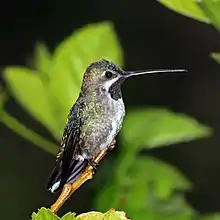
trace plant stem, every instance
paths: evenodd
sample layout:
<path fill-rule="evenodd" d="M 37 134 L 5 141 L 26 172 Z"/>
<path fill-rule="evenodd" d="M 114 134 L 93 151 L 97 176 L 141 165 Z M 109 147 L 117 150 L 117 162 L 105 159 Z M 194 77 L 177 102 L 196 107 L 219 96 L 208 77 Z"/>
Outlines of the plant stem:
<path fill-rule="evenodd" d="M 58 147 L 57 145 L 45 139 L 41 136 L 25 126 L 15 118 L 9 114 L 5 111 L 4 110 L 1 114 L 0 121 L 5 125 L 16 133 L 21 136 L 25 139 L 33 143 L 37 146 L 46 151 L 52 154 L 52 155 L 56 155 Z"/>

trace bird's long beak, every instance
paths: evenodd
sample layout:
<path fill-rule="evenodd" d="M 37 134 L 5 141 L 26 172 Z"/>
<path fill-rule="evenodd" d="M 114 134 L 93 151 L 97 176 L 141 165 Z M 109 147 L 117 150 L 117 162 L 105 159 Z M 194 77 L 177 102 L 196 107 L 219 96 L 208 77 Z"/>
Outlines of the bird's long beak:
<path fill-rule="evenodd" d="M 133 76 L 143 75 L 148 74 L 167 73 L 183 72 L 187 72 L 187 70 L 185 69 L 157 69 L 159 70 L 155 70 L 141 71 L 128 71 L 123 74 L 123 77 L 126 78 Z"/>

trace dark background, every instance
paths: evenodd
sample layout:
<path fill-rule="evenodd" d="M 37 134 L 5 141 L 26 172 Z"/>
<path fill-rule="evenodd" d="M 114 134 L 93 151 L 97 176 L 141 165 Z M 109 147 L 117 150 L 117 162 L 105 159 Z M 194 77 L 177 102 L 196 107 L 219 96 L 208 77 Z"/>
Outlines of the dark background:
<path fill-rule="evenodd" d="M 1 2 L 0 25 L 0 66 L 13 65 L 26 65 L 32 54 L 36 41 L 43 41 L 52 51 L 56 45 L 76 29 L 88 23 L 106 20 L 111 20 L 114 24 L 125 54 L 125 68 L 131 70 L 161 68 L 187 68 L 189 72 L 185 75 L 161 75 L 137 78 L 128 81 L 123 87 L 124 100 L 127 107 L 136 106 L 151 106 L 166 107 L 177 112 L 183 112 L 212 127 L 215 132 L 214 137 L 206 139 L 152 151 L 153 155 L 165 160 L 178 167 L 194 184 L 194 190 L 186 195 L 188 201 L 200 212 L 206 212 L 219 211 L 220 207 L 220 147 L 220 121 L 219 117 L 220 105 L 220 66 L 209 57 L 209 52 L 220 51 L 220 37 L 218 32 L 210 26 L 182 16 L 171 11 L 153 0 L 120 1 L 116 0 L 106 1 L 101 0 L 91 1 L 56 0 L 20 1 L 8 1 Z M 9 219 L 28 219 L 30 214 L 41 206 L 49 206 L 56 198 L 45 191 L 44 185 L 54 163 L 54 158 L 18 136 L 2 125 L 0 125 L 0 162 L 1 172 L 0 177 L 1 217 Z M 91 210 L 89 187 L 89 182 L 76 192 L 64 207 L 63 212 L 73 210 L 78 212 Z M 12 98 L 7 106 L 11 113 L 46 137 L 51 138 L 47 131 L 25 113 Z"/>

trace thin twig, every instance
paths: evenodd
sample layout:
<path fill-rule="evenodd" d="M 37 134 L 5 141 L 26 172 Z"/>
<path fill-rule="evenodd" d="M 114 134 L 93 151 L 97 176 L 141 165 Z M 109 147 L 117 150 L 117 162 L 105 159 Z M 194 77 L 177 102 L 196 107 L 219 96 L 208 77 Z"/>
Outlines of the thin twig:
<path fill-rule="evenodd" d="M 58 211 L 63 205 L 70 196 L 84 183 L 89 180 L 93 178 L 94 170 L 94 168 L 93 167 L 89 165 L 86 169 L 80 176 L 73 184 L 65 184 L 62 191 L 60 195 L 54 204 L 50 208 L 53 213 L 57 213 Z M 107 153 L 107 150 L 109 149 L 104 149 L 103 151 L 96 156 L 93 160 L 96 164 L 99 164 L 100 162 L 104 157 Z M 115 144 L 115 140 L 114 140 L 110 147 L 110 149 L 113 149 Z"/>

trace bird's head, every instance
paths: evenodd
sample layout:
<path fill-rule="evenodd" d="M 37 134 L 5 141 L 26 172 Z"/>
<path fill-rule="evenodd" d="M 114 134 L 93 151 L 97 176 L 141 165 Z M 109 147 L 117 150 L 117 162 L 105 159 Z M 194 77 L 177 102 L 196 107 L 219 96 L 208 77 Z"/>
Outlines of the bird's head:
<path fill-rule="evenodd" d="M 173 72 L 183 72 L 187 70 L 179 69 L 172 69 L 174 70 L 168 69 L 153 70 L 143 71 L 125 71 L 118 66 L 112 62 L 105 59 L 102 59 L 102 60 L 92 63 L 88 66 L 85 72 L 83 80 L 82 89 L 82 90 L 86 91 L 90 91 L 96 89 L 100 89 L 105 92 L 109 92 L 112 88 L 120 88 L 121 83 L 126 79 L 132 76 L 142 75 L 147 74 L 164 73 Z"/>

